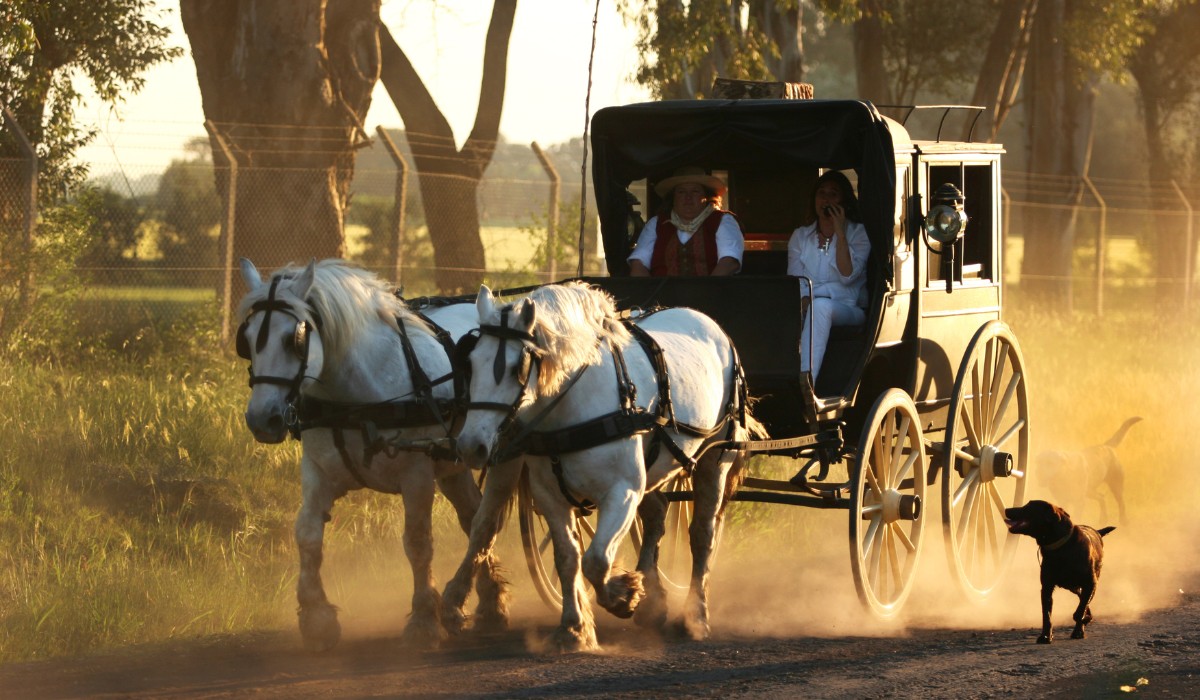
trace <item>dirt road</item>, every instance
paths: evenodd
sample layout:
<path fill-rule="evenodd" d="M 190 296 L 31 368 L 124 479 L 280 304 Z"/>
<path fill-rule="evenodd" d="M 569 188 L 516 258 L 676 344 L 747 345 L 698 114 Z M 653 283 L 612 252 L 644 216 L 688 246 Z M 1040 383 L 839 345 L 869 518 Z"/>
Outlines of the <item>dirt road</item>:
<path fill-rule="evenodd" d="M 1184 552 L 1171 548 L 1149 559 L 1134 536 L 1123 542 L 1113 536 L 1108 566 L 1095 605 L 1096 619 L 1086 640 L 1069 640 L 1072 597 L 1063 591 L 1056 596 L 1056 642 L 1049 646 L 1034 644 L 1039 622 L 1035 550 L 1023 548 L 1012 574 L 1012 590 L 983 608 L 958 604 L 952 592 L 933 590 L 914 596 L 909 617 L 891 628 L 869 620 L 859 610 L 841 559 L 809 568 L 784 581 L 762 575 L 763 569 L 725 562 L 727 573 L 714 582 L 713 638 L 702 644 L 645 632 L 626 622 L 600 617 L 602 653 L 560 655 L 540 650 L 556 620 L 526 590 L 521 592 L 511 631 L 488 637 L 466 636 L 430 653 L 404 649 L 399 640 L 399 619 L 388 629 L 371 629 L 372 610 L 352 611 L 354 601 L 342 602 L 346 639 L 329 654 L 304 653 L 294 631 L 182 640 L 163 645 L 128 648 L 93 656 L 0 666 L 0 698 L 190 698 L 541 697 L 741 697 L 874 698 L 1099 697 L 1200 697 L 1200 572 Z"/>

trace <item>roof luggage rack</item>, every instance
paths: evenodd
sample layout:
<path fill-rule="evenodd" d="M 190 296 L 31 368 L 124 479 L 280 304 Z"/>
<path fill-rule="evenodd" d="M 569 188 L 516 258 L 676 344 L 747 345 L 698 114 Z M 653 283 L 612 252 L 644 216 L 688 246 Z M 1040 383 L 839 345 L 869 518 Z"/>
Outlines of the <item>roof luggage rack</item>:
<path fill-rule="evenodd" d="M 979 118 L 986 108 L 981 106 L 963 105 L 875 105 L 880 109 L 906 110 L 900 124 L 905 126 L 910 116 L 917 110 L 927 110 L 942 109 L 944 112 L 939 122 L 937 132 L 936 141 L 940 142 L 943 125 L 952 110 L 972 110 L 977 111 L 972 121 L 968 134 L 968 141 L 973 141 L 973 132 Z"/>

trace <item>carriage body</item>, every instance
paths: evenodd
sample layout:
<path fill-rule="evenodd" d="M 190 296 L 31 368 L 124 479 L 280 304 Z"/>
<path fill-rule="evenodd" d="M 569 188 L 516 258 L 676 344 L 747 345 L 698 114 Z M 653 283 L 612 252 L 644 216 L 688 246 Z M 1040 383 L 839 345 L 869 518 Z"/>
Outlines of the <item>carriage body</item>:
<path fill-rule="evenodd" d="M 1001 320 L 1003 258 L 1000 144 L 944 140 L 940 123 L 933 139 L 919 140 L 868 102 L 845 100 L 695 100 L 636 104 L 600 110 L 593 120 L 593 178 L 608 276 L 586 278 L 614 295 L 621 307 L 688 306 L 710 315 L 728 332 L 739 352 L 757 419 L 766 426 L 770 438 L 749 445 L 749 450 L 809 460 L 790 481 L 749 477 L 737 499 L 850 510 L 851 560 L 861 600 L 878 615 L 895 615 L 910 592 L 925 520 L 926 487 L 940 486 L 941 521 L 951 573 L 970 597 L 983 600 L 996 587 L 1012 559 L 1016 538 L 1005 530 L 1002 507 L 1023 503 L 1030 430 L 1023 358 L 1015 338 Z M 811 192 L 820 173 L 828 168 L 853 173 L 861 220 L 872 243 L 867 270 L 868 303 L 863 327 L 834 327 L 816 387 L 800 369 L 801 293 L 799 279 L 787 276 L 787 243 L 794 229 L 811 219 Z M 626 261 L 643 223 L 661 209 L 653 185 L 681 166 L 701 166 L 725 180 L 729 187 L 723 207 L 736 213 L 746 238 L 742 272 L 730 277 L 630 277 Z M 962 193 L 968 222 L 963 237 L 941 244 L 924 227 L 937 188 L 950 183 Z M 850 477 L 845 483 L 819 484 L 831 463 L 845 460 Z"/>
<path fill-rule="evenodd" d="M 852 170 L 871 247 L 867 270 L 869 301 L 863 328 L 835 327 L 815 394 L 825 409 L 816 419 L 845 421 L 847 442 L 857 439 L 865 410 L 888 388 L 901 388 L 912 396 L 929 430 L 943 429 L 957 371 L 973 333 L 986 321 L 1000 318 L 1002 301 L 1000 170 L 1002 147 L 993 144 L 911 139 L 904 126 L 883 116 L 869 103 L 856 101 L 706 100 L 651 103 L 609 108 L 596 113 L 593 130 L 594 181 L 608 276 L 587 279 L 613 293 L 623 306 L 690 306 L 711 315 L 726 329 L 739 349 L 752 395 L 760 399 L 756 413 L 774 437 L 800 436 L 820 428 L 806 412 L 799 353 L 801 322 L 799 282 L 786 275 L 788 239 L 795 228 L 811 218 L 809 194 L 822 169 Z M 729 185 L 727 207 L 737 215 L 747 241 L 742 273 L 731 277 L 629 278 L 625 260 L 639 232 L 631 219 L 647 220 L 660 206 L 652 184 L 678 167 L 695 163 L 723 176 Z M 952 271 L 922 235 L 922 222 L 932 191 L 948 181 L 964 192 L 969 223 Z M 631 193 L 642 205 L 631 208 Z"/>

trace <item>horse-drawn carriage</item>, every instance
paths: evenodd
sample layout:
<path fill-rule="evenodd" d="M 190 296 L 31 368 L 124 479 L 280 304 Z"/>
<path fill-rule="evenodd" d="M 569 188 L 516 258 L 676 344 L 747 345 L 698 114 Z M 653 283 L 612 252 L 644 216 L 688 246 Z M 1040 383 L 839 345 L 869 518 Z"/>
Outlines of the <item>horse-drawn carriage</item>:
<path fill-rule="evenodd" d="M 1001 321 L 1000 154 L 998 145 L 913 138 L 869 103 L 850 101 L 710 100 L 641 104 L 600 110 L 593 123 L 594 181 L 608 275 L 543 287 L 502 306 L 484 289 L 474 303 L 427 309 L 424 319 L 367 280 L 336 265 L 284 270 L 266 284 L 249 264 L 238 350 L 252 360 L 248 422 L 260 440 L 279 441 L 288 432 L 304 436 L 305 501 L 299 520 L 301 629 L 311 647 L 336 642 L 338 627 L 319 580 L 321 525 L 336 497 L 359 486 L 401 492 L 406 500 L 406 543 L 414 566 L 413 634 L 427 639 L 465 625 L 464 603 L 474 578 L 483 622 L 503 620 L 507 607 L 491 551 L 505 506 L 517 491 L 523 544 L 542 597 L 563 607 L 562 646 L 582 649 L 596 643 L 581 577 L 591 580 L 599 603 L 619 616 L 638 614 L 654 625 L 666 618 L 659 543 L 689 522 L 691 583 L 685 618 L 699 637 L 707 633 L 707 565 L 731 482 L 741 484 L 733 499 L 848 510 L 852 568 L 861 600 L 879 616 L 895 615 L 912 589 L 928 514 L 927 488 L 940 483 L 943 530 L 953 574 L 971 596 L 984 597 L 998 584 L 1016 545 L 1003 523 L 1003 508 L 1023 502 L 1030 439 L 1024 362 L 1014 335 Z M 806 214 L 812 185 L 825 168 L 854 172 L 864 226 L 870 239 L 866 324 L 833 330 L 817 384 L 800 368 L 801 280 L 786 275 L 786 240 Z M 742 273 L 732 277 L 630 278 L 624 262 L 643 214 L 631 202 L 657 207 L 653 184 L 680 166 L 699 164 L 722 176 L 746 237 Z M 470 528 L 469 550 L 438 604 L 429 569 L 428 505 L 435 479 Z M 789 480 L 756 475 L 748 455 L 795 457 L 797 471 Z M 488 469 L 482 501 L 468 494 L 449 439 L 461 460 Z M 614 553 L 632 529 L 639 572 L 611 576 Z M 847 479 L 828 478 L 834 464 L 846 465 Z M 452 435 L 453 425 L 466 397 L 465 423 Z M 594 505 L 600 513 L 588 522 L 576 515 Z M 580 557 L 581 538 L 593 542 Z"/>
<path fill-rule="evenodd" d="M 882 616 L 895 613 L 911 589 L 926 518 L 926 488 L 939 484 L 943 530 L 953 574 L 971 596 L 984 597 L 998 584 L 1016 545 L 1003 523 L 1003 508 L 1023 502 L 1029 445 L 1029 416 L 1022 354 L 1013 333 L 1002 323 L 1001 146 L 941 139 L 919 140 L 868 103 L 854 101 L 708 100 L 638 104 L 601 110 L 593 122 L 594 183 L 609 277 L 586 278 L 615 295 L 623 307 L 686 306 L 708 313 L 731 336 L 741 356 L 756 416 L 771 438 L 746 444 L 753 453 L 790 455 L 806 462 L 790 481 L 748 477 L 735 499 L 849 510 L 852 565 L 861 600 Z M 799 347 L 802 321 L 800 283 L 786 274 L 787 240 L 796 225 L 811 218 L 809 194 L 822 169 L 854 171 L 861 214 L 871 242 L 865 326 L 834 328 L 816 386 L 801 369 Z M 678 166 L 701 164 L 728 182 L 727 208 L 736 213 L 746 236 L 742 273 L 732 277 L 637 278 L 626 275 L 633 220 L 659 208 L 653 184 Z M 828 484 L 820 480 L 831 462 L 848 461 L 849 482 Z M 630 204 L 640 200 L 648 204 L 644 213 Z"/>

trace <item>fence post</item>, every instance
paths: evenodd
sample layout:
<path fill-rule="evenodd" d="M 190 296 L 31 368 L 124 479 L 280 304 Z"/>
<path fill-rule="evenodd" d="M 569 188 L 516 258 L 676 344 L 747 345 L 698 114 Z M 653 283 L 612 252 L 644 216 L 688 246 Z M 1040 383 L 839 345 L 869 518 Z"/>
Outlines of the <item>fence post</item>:
<path fill-rule="evenodd" d="M 395 188 L 395 200 L 393 209 L 394 223 L 393 235 L 394 247 L 394 269 L 393 278 L 395 286 L 402 287 L 403 252 L 405 239 L 406 200 L 407 188 L 408 164 L 382 125 L 378 125 L 377 131 L 381 141 L 393 160 L 398 170 Z"/>
<path fill-rule="evenodd" d="M 549 200 L 549 215 L 547 235 L 548 281 L 553 283 L 557 278 L 557 237 L 556 232 L 559 215 L 559 201 L 561 185 L 561 179 L 555 167 L 535 140 L 531 143 L 531 147 L 551 181 Z"/>
<path fill-rule="evenodd" d="M 32 299 L 35 287 L 34 271 L 28 256 L 32 253 L 34 246 L 34 234 L 37 218 L 37 197 L 39 165 L 36 149 L 32 146 L 13 113 L 7 107 L 3 107 L 4 120 L 15 135 L 18 143 L 28 158 L 27 178 L 28 188 L 24 193 L 27 198 L 23 226 L 23 242 L 27 268 L 19 286 L 19 309 L 27 310 Z"/>
<path fill-rule="evenodd" d="M 1098 228 L 1095 247 L 1096 263 L 1095 293 L 1096 297 L 1096 310 L 1097 316 L 1103 316 L 1104 300 L 1104 276 L 1106 237 L 1106 228 L 1107 210 L 1106 203 L 1087 175 L 1080 176 L 1098 203 L 1100 210 L 1100 220 Z"/>
<path fill-rule="evenodd" d="M 1187 212 L 1187 218 L 1185 238 L 1184 290 L 1184 309 L 1187 310 L 1190 306 L 1193 269 L 1193 254 L 1192 250 L 1193 232 L 1193 208 L 1176 181 L 1172 178 L 1171 183 Z"/>
<path fill-rule="evenodd" d="M 214 142 L 219 146 L 229 165 L 229 177 L 222 230 L 225 245 L 222 254 L 223 276 L 221 298 L 222 303 L 221 338 L 223 343 L 228 343 L 232 327 L 231 323 L 233 260 L 238 169 L 237 161 L 223 136 L 211 120 L 205 120 L 204 125 Z"/>

